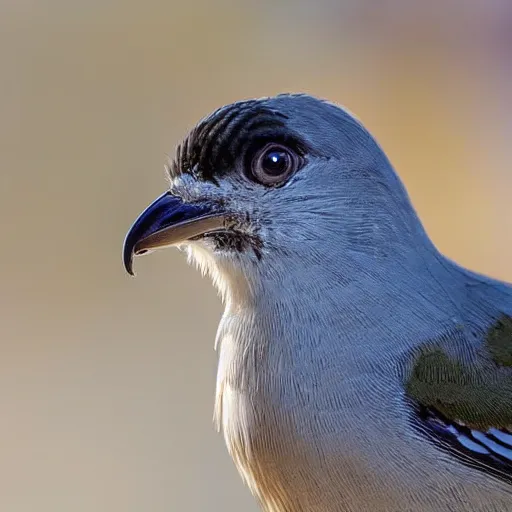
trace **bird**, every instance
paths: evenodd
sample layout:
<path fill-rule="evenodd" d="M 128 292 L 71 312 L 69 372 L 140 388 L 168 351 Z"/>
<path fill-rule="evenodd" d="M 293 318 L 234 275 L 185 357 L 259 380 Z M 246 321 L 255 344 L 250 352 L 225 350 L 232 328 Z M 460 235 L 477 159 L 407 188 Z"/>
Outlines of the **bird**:
<path fill-rule="evenodd" d="M 218 357 L 214 421 L 242 478 L 264 512 L 503 512 L 512 510 L 512 285 L 467 269 L 441 253 L 426 232 L 405 187 L 383 149 L 358 118 L 341 105 L 304 93 L 283 93 L 274 96 L 240 100 L 214 110 L 189 131 L 166 164 L 168 189 L 142 212 L 126 234 L 123 250 L 124 268 L 133 275 L 134 257 L 166 247 L 177 247 L 214 282 L 224 306 L 215 341 Z"/>

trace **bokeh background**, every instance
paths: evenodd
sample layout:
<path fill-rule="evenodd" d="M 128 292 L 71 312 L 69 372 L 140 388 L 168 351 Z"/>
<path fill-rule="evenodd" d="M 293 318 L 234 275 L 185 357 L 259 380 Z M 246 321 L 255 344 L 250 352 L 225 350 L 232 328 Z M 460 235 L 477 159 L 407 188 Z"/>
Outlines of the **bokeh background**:
<path fill-rule="evenodd" d="M 164 251 L 137 262 L 138 280 L 124 274 L 120 258 L 123 236 L 135 216 L 165 187 L 163 162 L 181 136 L 202 116 L 226 102 L 285 91 L 306 91 L 344 104 L 361 118 L 381 143 L 402 176 L 431 236 L 442 251 L 470 268 L 512 281 L 512 52 L 512 5 L 509 0 L 436 0 L 429 2 L 369 0 L 260 1 L 84 0 L 1 0 L 0 5 L 0 345 L 0 511 L 7 512 L 256 511 L 255 504 L 240 480 L 212 423 L 216 358 L 212 343 L 222 308 L 213 288 L 174 251 Z"/>

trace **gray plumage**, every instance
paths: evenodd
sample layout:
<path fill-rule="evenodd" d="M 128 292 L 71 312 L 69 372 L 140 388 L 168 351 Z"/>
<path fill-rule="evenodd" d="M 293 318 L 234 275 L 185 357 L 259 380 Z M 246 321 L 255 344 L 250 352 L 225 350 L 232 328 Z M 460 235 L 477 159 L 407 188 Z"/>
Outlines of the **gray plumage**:
<path fill-rule="evenodd" d="M 136 221 L 125 241 L 125 267 L 131 272 L 132 255 L 169 245 L 179 245 L 202 270 L 211 276 L 226 306 L 215 341 L 219 354 L 215 419 L 237 468 L 266 512 L 424 512 L 445 511 L 503 512 L 512 510 L 512 287 L 462 268 L 439 253 L 423 229 L 402 184 L 382 150 L 361 123 L 341 107 L 304 95 L 284 95 L 225 106 L 200 122 L 177 150 L 176 159 L 169 163 L 170 189 Z"/>

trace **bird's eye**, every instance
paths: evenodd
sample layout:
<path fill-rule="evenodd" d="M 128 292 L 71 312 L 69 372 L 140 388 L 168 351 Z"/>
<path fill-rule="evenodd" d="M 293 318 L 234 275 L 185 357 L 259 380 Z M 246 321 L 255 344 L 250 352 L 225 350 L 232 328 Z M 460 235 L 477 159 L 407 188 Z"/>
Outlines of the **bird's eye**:
<path fill-rule="evenodd" d="M 296 171 L 299 163 L 298 156 L 285 146 L 275 143 L 271 143 L 266 145 L 256 153 L 251 162 L 251 173 L 254 179 L 264 185 L 269 186 L 276 186 L 282 183 Z"/>

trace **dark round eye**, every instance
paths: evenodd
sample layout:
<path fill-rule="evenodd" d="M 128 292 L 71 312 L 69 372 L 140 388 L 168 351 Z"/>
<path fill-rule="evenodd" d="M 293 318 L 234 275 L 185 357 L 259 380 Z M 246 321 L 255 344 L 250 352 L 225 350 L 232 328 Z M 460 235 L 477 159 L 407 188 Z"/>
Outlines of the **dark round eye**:
<path fill-rule="evenodd" d="M 256 180 L 264 185 L 271 186 L 279 185 L 283 182 L 296 171 L 299 163 L 297 155 L 285 146 L 274 143 L 270 143 L 265 146 L 256 153 L 251 163 L 251 171 L 252 175 Z"/>

